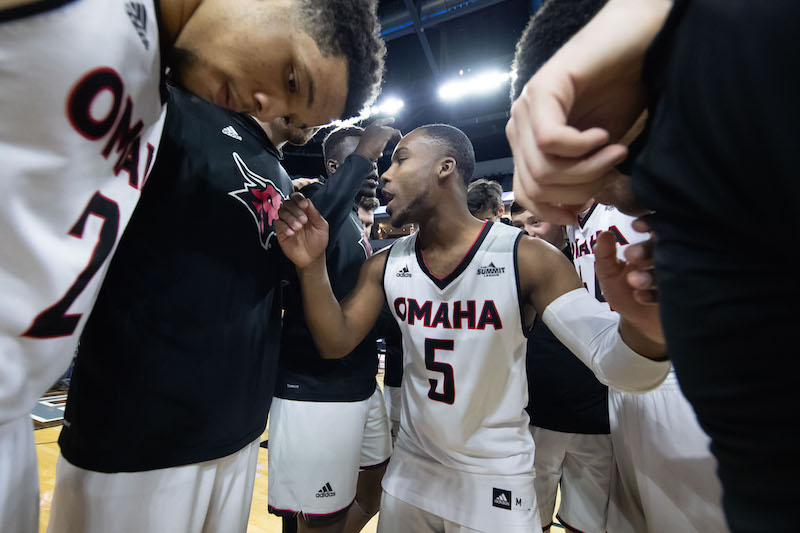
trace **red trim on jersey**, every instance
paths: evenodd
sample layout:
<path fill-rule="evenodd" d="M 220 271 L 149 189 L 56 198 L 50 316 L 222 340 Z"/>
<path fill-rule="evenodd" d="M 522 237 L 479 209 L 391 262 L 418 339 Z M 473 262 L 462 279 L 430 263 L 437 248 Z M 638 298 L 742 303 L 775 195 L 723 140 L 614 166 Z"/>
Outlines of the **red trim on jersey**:
<path fill-rule="evenodd" d="M 576 528 L 572 526 L 565 521 L 563 519 L 559 514 L 556 514 L 556 518 L 558 519 L 560 523 L 570 530 L 576 533 L 587 533 L 582 530 Z"/>
<path fill-rule="evenodd" d="M 480 231 L 462 258 L 459 262 L 453 269 L 453 270 L 444 276 L 440 277 L 435 275 L 429 267 L 426 262 L 424 256 L 424 251 L 420 248 L 420 256 L 427 271 L 431 276 L 439 280 L 444 280 L 458 270 L 464 262 L 482 235 L 488 221 L 489 220 L 485 220 Z"/>

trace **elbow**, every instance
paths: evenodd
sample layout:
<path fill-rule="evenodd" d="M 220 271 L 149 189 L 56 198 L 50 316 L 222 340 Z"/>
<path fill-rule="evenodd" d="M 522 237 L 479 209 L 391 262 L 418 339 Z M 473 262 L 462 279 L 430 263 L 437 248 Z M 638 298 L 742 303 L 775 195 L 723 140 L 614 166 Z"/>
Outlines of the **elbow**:
<path fill-rule="evenodd" d="M 320 346 L 319 343 L 317 346 L 318 352 L 323 359 L 338 359 L 346 356 L 350 351 L 344 348 L 346 347 L 328 344 L 324 346 Z"/>

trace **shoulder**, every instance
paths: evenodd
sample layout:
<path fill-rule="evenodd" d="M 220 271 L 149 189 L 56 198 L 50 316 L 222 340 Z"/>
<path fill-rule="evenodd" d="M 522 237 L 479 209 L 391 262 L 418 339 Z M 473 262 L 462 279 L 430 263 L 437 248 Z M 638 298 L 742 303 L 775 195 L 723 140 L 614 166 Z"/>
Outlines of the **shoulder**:
<path fill-rule="evenodd" d="M 518 270 L 521 283 L 525 288 L 534 289 L 544 284 L 553 283 L 564 276 L 577 277 L 574 267 L 567 258 L 562 251 L 544 240 L 524 235 L 520 239 L 517 246 L 516 266 Z"/>

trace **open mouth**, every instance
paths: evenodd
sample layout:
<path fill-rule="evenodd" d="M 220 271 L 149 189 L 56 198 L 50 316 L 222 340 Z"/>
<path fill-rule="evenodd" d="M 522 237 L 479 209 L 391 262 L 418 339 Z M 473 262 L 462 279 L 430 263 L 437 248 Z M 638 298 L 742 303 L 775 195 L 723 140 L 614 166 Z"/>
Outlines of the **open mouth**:
<path fill-rule="evenodd" d="M 382 195 L 384 199 L 386 201 L 387 209 L 390 202 L 394 199 L 394 195 L 385 189 L 382 190 Z"/>

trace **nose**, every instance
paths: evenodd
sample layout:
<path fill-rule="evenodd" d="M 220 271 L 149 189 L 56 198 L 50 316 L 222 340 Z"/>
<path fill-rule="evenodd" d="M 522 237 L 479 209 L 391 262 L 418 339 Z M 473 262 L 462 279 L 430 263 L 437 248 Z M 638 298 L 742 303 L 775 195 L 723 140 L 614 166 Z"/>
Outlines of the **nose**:
<path fill-rule="evenodd" d="M 253 114 L 262 122 L 269 122 L 279 117 L 288 115 L 288 106 L 282 101 L 276 98 L 273 98 L 262 92 L 256 92 L 252 94 L 256 109 Z"/>

